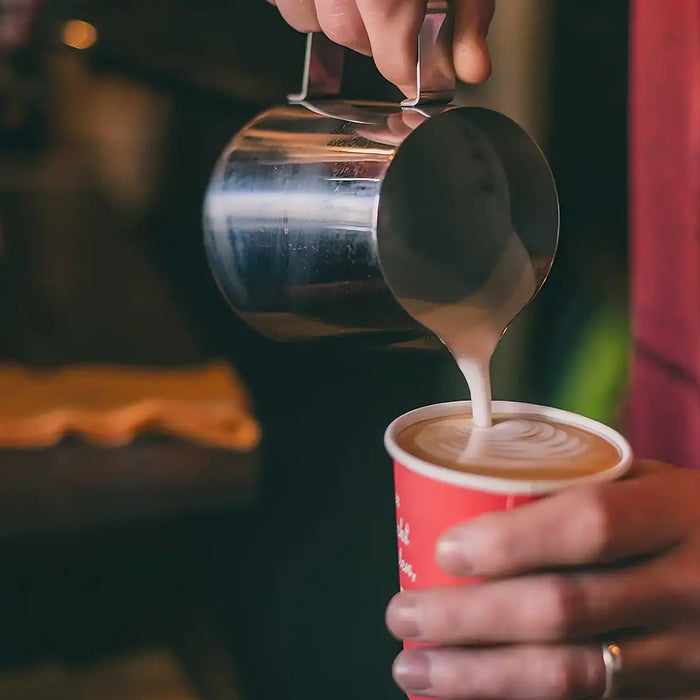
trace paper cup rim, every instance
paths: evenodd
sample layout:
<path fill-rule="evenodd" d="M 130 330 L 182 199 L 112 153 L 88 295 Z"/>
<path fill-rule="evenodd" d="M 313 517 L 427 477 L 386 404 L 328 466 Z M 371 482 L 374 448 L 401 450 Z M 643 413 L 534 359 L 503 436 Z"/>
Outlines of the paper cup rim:
<path fill-rule="evenodd" d="M 565 479 L 538 480 L 515 479 L 460 472 L 420 459 L 399 447 L 396 440 L 400 432 L 419 421 L 462 413 L 471 409 L 471 400 L 434 404 L 409 411 L 395 419 L 387 428 L 384 435 L 385 448 L 391 457 L 408 469 L 425 477 L 467 489 L 510 495 L 541 495 L 558 491 L 571 487 L 612 481 L 624 475 L 632 465 L 633 453 L 628 441 L 617 431 L 602 423 L 566 410 L 533 404 L 509 401 L 492 401 L 493 413 L 540 416 L 587 430 L 596 434 L 614 445 L 620 453 L 620 459 L 613 467 L 593 474 Z"/>

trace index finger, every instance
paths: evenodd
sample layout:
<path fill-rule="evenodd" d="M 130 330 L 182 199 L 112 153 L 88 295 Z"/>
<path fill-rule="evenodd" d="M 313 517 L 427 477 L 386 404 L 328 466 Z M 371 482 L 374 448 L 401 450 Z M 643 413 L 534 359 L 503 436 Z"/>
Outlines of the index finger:
<path fill-rule="evenodd" d="M 447 573 L 457 576 L 497 577 L 553 568 L 588 565 L 659 552 L 674 546 L 681 540 L 700 504 L 697 484 L 693 474 L 679 469 L 650 468 L 647 464 L 638 475 L 621 481 L 566 491 L 508 511 L 487 514 L 448 531 L 437 544 L 436 561 Z"/>
<path fill-rule="evenodd" d="M 415 94 L 416 83 L 416 57 L 418 36 L 425 16 L 427 0 L 356 0 L 371 45 L 372 51 L 377 67 L 386 79 L 398 86 L 407 95 Z"/>

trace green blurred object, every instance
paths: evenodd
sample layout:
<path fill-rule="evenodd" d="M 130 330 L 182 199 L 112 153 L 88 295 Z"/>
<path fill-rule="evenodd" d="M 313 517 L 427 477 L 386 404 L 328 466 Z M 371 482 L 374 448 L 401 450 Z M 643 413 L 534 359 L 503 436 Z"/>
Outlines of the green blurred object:
<path fill-rule="evenodd" d="M 573 353 L 559 387 L 554 396 L 555 405 L 613 426 L 620 422 L 620 410 L 626 385 L 631 339 L 627 309 L 616 306 L 604 306 L 591 315 L 582 330 L 579 342 Z"/>

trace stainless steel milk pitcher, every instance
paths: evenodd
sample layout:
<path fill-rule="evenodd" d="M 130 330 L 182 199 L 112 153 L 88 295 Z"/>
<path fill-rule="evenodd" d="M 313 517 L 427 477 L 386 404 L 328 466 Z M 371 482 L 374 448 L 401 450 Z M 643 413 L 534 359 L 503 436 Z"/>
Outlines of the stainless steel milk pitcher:
<path fill-rule="evenodd" d="M 400 301 L 407 298 L 447 304 L 469 296 L 485 282 L 504 249 L 506 233 L 516 232 L 531 259 L 539 288 L 547 275 L 556 246 L 559 220 L 556 190 L 547 162 L 535 142 L 511 119 L 487 109 L 454 106 L 455 79 L 444 59 L 442 38 L 447 30 L 447 2 L 430 2 L 419 40 L 416 97 L 399 104 L 342 100 L 343 49 L 320 34 L 308 35 L 302 92 L 289 98 L 289 103 L 263 112 L 238 133 L 220 158 L 207 191 L 204 209 L 205 242 L 208 259 L 221 291 L 236 311 L 259 332 L 279 340 L 309 340 L 339 336 L 375 336 L 400 341 L 421 335 L 422 329 Z"/>

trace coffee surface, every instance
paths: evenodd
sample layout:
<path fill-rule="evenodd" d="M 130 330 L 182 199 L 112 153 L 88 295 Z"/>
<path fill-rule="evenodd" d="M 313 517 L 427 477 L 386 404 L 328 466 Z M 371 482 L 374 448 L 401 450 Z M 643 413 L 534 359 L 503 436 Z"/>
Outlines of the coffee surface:
<path fill-rule="evenodd" d="M 397 443 L 400 448 L 412 455 L 430 463 L 458 471 L 494 477 L 535 480 L 575 478 L 607 470 L 619 463 L 621 456 L 618 447 L 600 435 L 569 424 L 533 415 L 494 414 L 492 428 L 477 427 L 470 415 L 443 416 L 421 421 L 404 429 L 398 436 Z"/>

